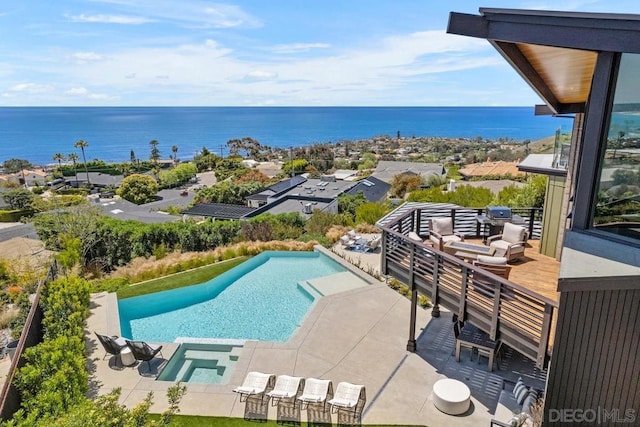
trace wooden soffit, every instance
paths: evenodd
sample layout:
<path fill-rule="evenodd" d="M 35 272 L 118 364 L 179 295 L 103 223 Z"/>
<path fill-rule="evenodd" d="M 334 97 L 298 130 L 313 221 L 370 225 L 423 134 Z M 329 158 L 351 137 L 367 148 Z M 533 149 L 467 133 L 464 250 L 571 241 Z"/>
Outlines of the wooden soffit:
<path fill-rule="evenodd" d="M 517 47 L 521 52 L 560 104 L 584 104 L 588 98 L 597 58 L 597 52 L 537 45 L 517 43 Z"/>

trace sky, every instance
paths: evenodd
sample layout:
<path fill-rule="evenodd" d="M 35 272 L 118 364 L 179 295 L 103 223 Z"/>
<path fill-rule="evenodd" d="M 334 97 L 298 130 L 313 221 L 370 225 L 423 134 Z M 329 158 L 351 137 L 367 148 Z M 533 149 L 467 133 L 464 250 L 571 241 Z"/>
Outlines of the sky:
<path fill-rule="evenodd" d="M 240 0 L 222 3 L 195 0 L 38 0 L 0 2 L 0 106 L 531 106 L 541 101 L 486 40 L 446 34 L 449 11 L 477 14 L 480 7 L 557 10 L 640 14 L 640 4 L 637 0 L 493 1 L 373 0 Z"/>

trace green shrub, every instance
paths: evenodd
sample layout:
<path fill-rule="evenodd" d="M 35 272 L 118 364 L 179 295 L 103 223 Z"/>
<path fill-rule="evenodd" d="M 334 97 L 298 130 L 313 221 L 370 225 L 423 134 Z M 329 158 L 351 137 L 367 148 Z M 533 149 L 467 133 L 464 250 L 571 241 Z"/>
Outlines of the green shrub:
<path fill-rule="evenodd" d="M 26 350 L 24 356 L 26 363 L 17 373 L 15 384 L 21 394 L 22 409 L 16 416 L 18 420 L 24 417 L 22 424 L 31 425 L 45 417 L 55 417 L 68 412 L 69 408 L 83 401 L 88 390 L 88 374 L 86 367 L 84 336 L 84 323 L 88 315 L 89 295 L 89 283 L 74 276 L 53 281 L 43 288 L 40 304 L 43 310 L 44 339 L 41 343 Z"/>
<path fill-rule="evenodd" d="M 398 279 L 393 278 L 389 281 L 388 285 L 391 289 L 396 290 L 400 289 L 402 285 L 402 283 L 397 280 Z"/>
<path fill-rule="evenodd" d="M 16 210 L 0 210 L 0 222 L 18 222 L 21 218 L 25 217 L 29 217 L 33 215 L 34 211 L 31 209 L 25 209 L 23 210 L 20 209 Z"/>
<path fill-rule="evenodd" d="M 430 299 L 426 296 L 421 294 L 419 295 L 418 296 L 418 303 L 421 307 L 426 308 L 430 307 L 431 306 Z"/>

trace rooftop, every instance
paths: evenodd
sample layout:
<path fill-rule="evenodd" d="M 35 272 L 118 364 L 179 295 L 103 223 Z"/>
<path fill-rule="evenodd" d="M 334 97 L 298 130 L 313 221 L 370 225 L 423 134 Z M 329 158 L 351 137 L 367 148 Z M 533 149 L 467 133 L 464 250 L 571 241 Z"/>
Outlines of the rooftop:
<path fill-rule="evenodd" d="M 390 183 L 394 176 L 401 174 L 412 174 L 424 176 L 433 175 L 441 176 L 446 173 L 443 164 L 437 163 L 412 162 L 396 161 L 379 161 L 375 170 L 371 176 L 379 179 L 385 182 Z"/>
<path fill-rule="evenodd" d="M 182 212 L 183 214 L 195 216 L 200 216 L 213 217 L 219 219 L 239 219 L 252 212 L 256 209 L 255 208 L 242 205 L 237 205 L 218 203 L 200 203 Z"/>

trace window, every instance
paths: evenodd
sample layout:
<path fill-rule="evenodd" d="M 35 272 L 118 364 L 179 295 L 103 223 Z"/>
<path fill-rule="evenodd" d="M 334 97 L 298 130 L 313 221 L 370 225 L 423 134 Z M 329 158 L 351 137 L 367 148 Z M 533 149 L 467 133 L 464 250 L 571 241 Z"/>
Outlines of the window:
<path fill-rule="evenodd" d="M 594 225 L 596 229 L 640 240 L 640 80 L 637 76 L 640 71 L 640 54 L 622 54 L 604 153 L 600 166 L 594 216 Z"/>

